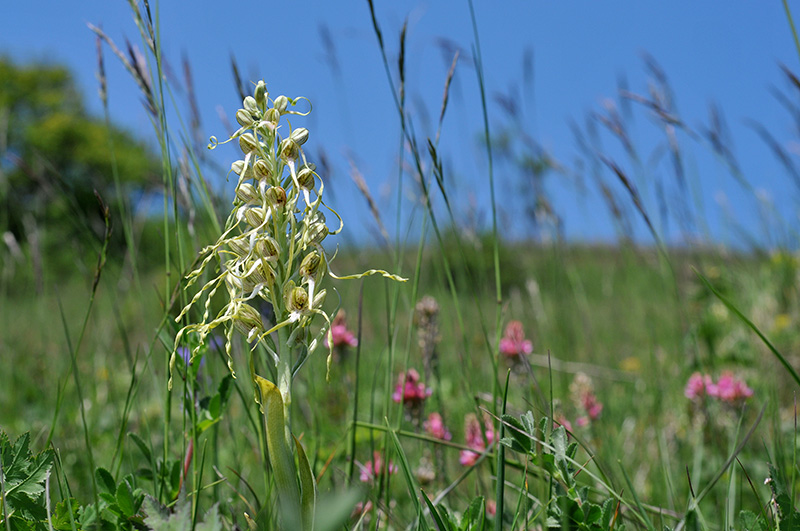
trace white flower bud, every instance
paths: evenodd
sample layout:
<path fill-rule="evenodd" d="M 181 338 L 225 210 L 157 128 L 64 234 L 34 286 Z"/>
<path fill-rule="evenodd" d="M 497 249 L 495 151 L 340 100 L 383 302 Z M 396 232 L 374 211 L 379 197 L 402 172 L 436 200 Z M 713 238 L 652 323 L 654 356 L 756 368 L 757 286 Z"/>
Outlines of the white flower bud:
<path fill-rule="evenodd" d="M 268 236 L 264 236 L 255 243 L 255 252 L 261 259 L 269 261 L 275 261 L 279 255 L 278 243 L 272 238 Z"/>
<path fill-rule="evenodd" d="M 280 116 L 281 116 L 279 111 L 273 108 L 266 110 L 264 118 L 265 121 L 270 123 L 276 127 L 280 120 Z"/>
<path fill-rule="evenodd" d="M 266 160 L 262 159 L 258 159 L 254 164 L 254 168 L 255 172 L 259 179 L 265 179 L 269 177 L 271 173 L 270 168 Z"/>
<path fill-rule="evenodd" d="M 243 170 L 244 170 L 245 164 L 246 163 L 242 160 L 236 160 L 238 161 L 234 161 L 231 165 L 231 171 L 237 175 L 241 175 Z"/>
<path fill-rule="evenodd" d="M 246 96 L 243 101 L 243 106 L 245 110 L 254 116 L 258 116 L 259 112 L 256 99 L 251 96 Z"/>
<path fill-rule="evenodd" d="M 257 202 L 259 198 L 258 193 L 256 189 L 252 184 L 248 183 L 241 183 L 236 190 L 236 196 L 244 203 L 248 203 Z"/>
<path fill-rule="evenodd" d="M 266 190 L 265 196 L 268 205 L 273 206 L 278 208 L 282 208 L 285 204 L 287 199 L 285 190 L 279 186 L 273 186 Z"/>
<path fill-rule="evenodd" d="M 315 277 L 322 263 L 322 259 L 315 249 L 306 255 L 302 261 L 299 270 L 300 277 L 310 278 Z"/>
<path fill-rule="evenodd" d="M 309 301 L 308 294 L 304 288 L 300 287 L 295 287 L 288 292 L 288 296 L 285 299 L 286 308 L 292 312 L 308 310 Z"/>
<path fill-rule="evenodd" d="M 233 323 L 237 330 L 244 334 L 249 342 L 255 338 L 257 334 L 264 331 L 262 319 L 258 311 L 250 305 L 242 303 L 233 317 Z"/>
<path fill-rule="evenodd" d="M 273 107 L 275 109 L 281 114 L 285 113 L 288 106 L 289 101 L 287 97 L 283 95 L 280 95 L 274 100 Z"/>
<path fill-rule="evenodd" d="M 286 139 L 281 142 L 280 149 L 280 154 L 281 158 L 285 161 L 296 160 L 298 156 L 299 152 L 299 146 L 292 139 Z"/>
<path fill-rule="evenodd" d="M 243 237 L 232 239 L 227 241 L 228 248 L 236 255 L 241 258 L 247 256 L 249 253 L 249 244 L 247 238 Z"/>
<path fill-rule="evenodd" d="M 309 190 L 313 190 L 315 183 L 313 171 L 308 167 L 304 166 L 298 171 L 297 176 L 299 186 L 304 189 Z"/>
<path fill-rule="evenodd" d="M 256 150 L 258 146 L 258 143 L 255 137 L 252 133 L 247 132 L 243 134 L 239 137 L 239 145 L 243 152 L 247 154 Z"/>
<path fill-rule="evenodd" d="M 308 130 L 304 127 L 300 127 L 292 131 L 290 135 L 290 139 L 294 141 L 298 145 L 303 145 L 307 141 L 309 134 Z"/>
<path fill-rule="evenodd" d="M 250 113 L 244 109 L 239 109 L 236 114 L 236 119 L 239 124 L 243 127 L 251 127 L 254 121 Z"/>
<path fill-rule="evenodd" d="M 254 98 L 258 106 L 262 109 L 265 107 L 268 94 L 264 80 L 260 80 L 257 84 L 254 93 Z"/>
<path fill-rule="evenodd" d="M 244 218 L 247 223 L 251 226 L 255 228 L 261 226 L 264 222 L 266 218 L 265 212 L 263 208 L 257 207 L 253 207 L 251 208 L 246 208 L 243 213 Z"/>

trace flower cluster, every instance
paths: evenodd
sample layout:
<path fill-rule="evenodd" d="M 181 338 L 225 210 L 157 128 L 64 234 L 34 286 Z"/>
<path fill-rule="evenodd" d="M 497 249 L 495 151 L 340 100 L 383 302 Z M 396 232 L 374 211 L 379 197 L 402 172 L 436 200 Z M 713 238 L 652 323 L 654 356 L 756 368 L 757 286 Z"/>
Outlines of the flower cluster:
<path fill-rule="evenodd" d="M 373 460 L 369 461 L 363 465 L 359 465 L 360 471 L 360 481 L 367 483 L 367 482 L 371 482 L 380 477 L 384 472 L 384 460 L 382 454 L 376 450 L 373 454 Z M 397 472 L 397 466 L 390 461 L 386 467 L 386 472 L 389 474 L 393 474 Z"/>
<path fill-rule="evenodd" d="M 504 336 L 501 338 L 499 346 L 500 352 L 509 359 L 519 360 L 521 356 L 531 354 L 533 350 L 532 342 L 525 338 L 522 322 L 514 320 L 509 322 L 505 329 Z"/>
<path fill-rule="evenodd" d="M 400 373 L 396 387 L 392 397 L 396 403 L 402 403 L 407 407 L 414 407 L 422 404 L 426 398 L 432 394 L 432 390 L 424 384 L 420 382 L 420 374 L 413 368 L 404 373 Z"/>
<path fill-rule="evenodd" d="M 461 450 L 459 461 L 462 466 L 471 466 L 475 464 L 482 453 L 486 450 L 487 446 L 492 444 L 495 439 L 495 433 L 492 425 L 490 419 L 485 419 L 483 427 L 475 414 L 470 413 L 465 418 L 465 435 L 466 445 L 474 450 Z"/>
<path fill-rule="evenodd" d="M 576 418 L 576 424 L 582 427 L 588 425 L 590 422 L 598 419 L 603 409 L 603 404 L 599 402 L 594 392 L 594 388 L 591 378 L 583 373 L 577 373 L 573 381 L 570 385 L 570 390 L 573 400 L 578 408 L 586 414 Z"/>
<path fill-rule="evenodd" d="M 694 402 L 702 402 L 706 396 L 717 399 L 725 403 L 732 405 L 740 404 L 745 401 L 753 395 L 753 391 L 748 387 L 744 381 L 737 378 L 729 371 L 723 372 L 718 381 L 714 383 L 710 375 L 696 372 L 691 375 L 684 390 L 684 395 Z"/>
<path fill-rule="evenodd" d="M 434 412 L 429 415 L 427 420 L 422 424 L 427 434 L 438 439 L 448 441 L 452 439 L 452 435 L 444 424 L 442 417 L 438 412 Z"/>
<path fill-rule="evenodd" d="M 328 259 L 321 244 L 325 238 L 340 231 L 343 225 L 338 214 L 323 202 L 323 184 L 314 164 L 307 160 L 303 147 L 309 137 L 309 131 L 302 127 L 292 127 L 288 117 L 308 114 L 293 109 L 306 98 L 289 98 L 283 95 L 271 99 L 264 81 L 258 81 L 252 95 L 244 98 L 243 107 L 236 112 L 236 119 L 240 127 L 229 140 L 237 140 L 243 158 L 232 163 L 231 170 L 238 178 L 232 210 L 222 234 L 216 242 L 201 251 L 199 266 L 188 275 L 187 288 L 199 280 L 215 257 L 220 263 L 220 274 L 201 287 L 176 320 L 180 321 L 201 298 L 206 296 L 201 322 L 186 326 L 177 334 L 176 351 L 186 334 L 196 334 L 196 346 L 191 353 L 193 358 L 213 329 L 223 324 L 226 328 L 226 350 L 232 372 L 231 345 L 233 330 L 239 330 L 251 345 L 262 344 L 279 367 L 282 393 L 288 394 L 288 369 L 280 366 L 292 364 L 298 367 L 304 357 L 314 351 L 320 339 L 329 334 L 330 318 L 321 308 L 327 292 L 319 286 L 328 270 Z M 277 323 L 268 330 L 255 303 L 260 299 L 272 305 Z M 227 290 L 227 304 L 214 318 L 210 316 L 212 300 L 221 286 Z M 329 230 L 322 206 L 338 218 L 338 229 Z M 315 316 L 322 316 L 326 322 L 316 334 L 311 333 L 310 324 Z M 338 278 L 354 278 L 379 273 L 396 280 L 404 280 L 383 271 L 371 270 L 359 275 Z M 300 360 L 286 352 L 301 346 Z M 269 335 L 280 330 L 278 345 Z M 280 133 L 287 124 L 290 130 L 285 136 Z M 210 149 L 218 144 L 212 136 Z"/>

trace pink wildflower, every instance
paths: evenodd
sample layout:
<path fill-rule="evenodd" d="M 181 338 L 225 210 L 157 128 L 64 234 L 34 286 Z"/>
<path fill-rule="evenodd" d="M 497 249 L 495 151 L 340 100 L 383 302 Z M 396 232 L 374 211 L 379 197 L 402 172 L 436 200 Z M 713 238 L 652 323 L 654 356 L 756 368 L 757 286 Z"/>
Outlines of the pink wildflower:
<path fill-rule="evenodd" d="M 687 382 L 684 392 L 685 397 L 693 401 L 701 400 L 707 392 L 707 389 L 713 385 L 710 375 L 701 375 L 698 371 L 692 374 Z"/>
<path fill-rule="evenodd" d="M 429 415 L 428 419 L 424 422 L 423 426 L 426 432 L 433 437 L 438 439 L 448 441 L 452 439 L 452 435 L 446 427 L 440 414 L 436 412 L 434 412 Z"/>
<path fill-rule="evenodd" d="M 419 382 L 420 377 L 417 371 L 412 368 L 406 373 L 399 374 L 398 382 L 392 397 L 395 402 L 403 404 L 408 407 L 418 407 L 423 403 L 426 398 L 432 394 L 432 390 Z"/>
<path fill-rule="evenodd" d="M 726 370 L 720 377 L 717 383 L 708 385 L 707 390 L 708 395 L 715 397 L 724 402 L 732 404 L 744 401 L 753 395 L 753 391 L 746 385 L 744 381 L 738 379 L 730 372 Z"/>
<path fill-rule="evenodd" d="M 493 500 L 487 500 L 486 503 L 486 514 L 491 517 L 493 517 L 496 515 L 497 507 L 496 502 Z"/>
<path fill-rule="evenodd" d="M 487 419 L 485 423 L 485 431 L 482 432 L 480 423 L 474 414 L 469 414 L 465 419 L 465 433 L 466 445 L 476 451 L 466 450 L 461 450 L 459 461 L 463 466 L 470 466 L 475 464 L 480 456 L 486 449 L 486 443 L 490 444 L 494 441 L 495 435 L 491 422 Z"/>
<path fill-rule="evenodd" d="M 741 380 L 735 377 L 730 371 L 723 372 L 716 384 L 708 374 L 702 375 L 697 372 L 690 377 L 684 391 L 684 395 L 691 400 L 696 401 L 702 400 L 704 396 L 715 398 L 730 404 L 735 404 L 744 401 L 753 395 L 753 391 Z"/>
<path fill-rule="evenodd" d="M 600 415 L 603 409 L 603 404 L 598 401 L 596 396 L 592 393 L 586 393 L 582 398 L 582 403 L 583 407 L 587 414 L 590 420 L 596 420 Z"/>
<path fill-rule="evenodd" d="M 384 471 L 384 465 L 382 453 L 375 451 L 373 455 L 373 460 L 363 465 L 359 465 L 360 471 L 360 481 L 365 482 L 370 482 L 382 475 Z M 397 472 L 397 467 L 390 461 L 387 468 L 388 474 L 393 474 Z"/>
<path fill-rule="evenodd" d="M 501 353 L 510 358 L 515 358 L 522 355 L 527 355 L 533 352 L 532 342 L 525 338 L 522 322 L 514 320 L 509 322 L 506 327 L 504 335 L 500 342 L 499 348 Z"/>
<path fill-rule="evenodd" d="M 576 419 L 576 424 L 582 427 L 587 425 L 589 421 L 593 421 L 598 419 L 603 409 L 603 404 L 599 402 L 595 394 L 592 382 L 590 377 L 583 373 L 577 373 L 573 381 L 570 385 L 570 389 L 573 399 L 577 406 L 585 411 L 586 416 Z"/>
<path fill-rule="evenodd" d="M 346 315 L 344 311 L 340 310 L 334 319 L 330 329 L 333 346 L 334 348 L 355 347 L 358 345 L 358 341 L 354 334 L 346 327 Z M 325 347 L 329 347 L 328 334 L 325 335 L 323 340 Z"/>

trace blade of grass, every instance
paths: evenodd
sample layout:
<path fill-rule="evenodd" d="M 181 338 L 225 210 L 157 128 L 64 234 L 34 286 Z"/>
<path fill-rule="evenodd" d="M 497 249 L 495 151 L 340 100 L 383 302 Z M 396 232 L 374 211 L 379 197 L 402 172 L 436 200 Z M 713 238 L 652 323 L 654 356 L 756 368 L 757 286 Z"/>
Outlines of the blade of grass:
<path fill-rule="evenodd" d="M 499 443 L 496 458 L 497 462 L 496 471 L 497 478 L 496 483 L 496 506 L 495 531 L 502 531 L 503 519 L 505 475 L 505 445 Z M 511 371 L 510 368 L 507 372 L 502 404 L 502 415 L 506 415 L 506 408 Z M 499 422 L 497 441 L 501 441 L 505 435 L 505 422 Z"/>
<path fill-rule="evenodd" d="M 395 431 L 390 427 L 388 419 L 385 419 L 388 433 L 398 455 L 404 475 L 409 493 L 414 505 L 417 515 L 419 529 L 427 530 L 428 526 L 423 517 L 422 512 L 422 507 L 419 498 L 417 494 L 420 490 L 414 478 L 404 451 Z"/>

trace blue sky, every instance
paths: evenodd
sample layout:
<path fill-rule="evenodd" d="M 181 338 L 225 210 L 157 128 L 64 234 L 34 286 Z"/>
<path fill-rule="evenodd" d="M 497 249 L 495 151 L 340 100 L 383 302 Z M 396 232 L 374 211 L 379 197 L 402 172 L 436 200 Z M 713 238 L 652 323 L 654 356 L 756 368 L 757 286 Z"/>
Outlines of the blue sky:
<path fill-rule="evenodd" d="M 631 134 L 642 162 L 636 165 L 608 135 L 603 140 L 604 152 L 621 164 L 638 188 L 657 227 L 670 242 L 682 239 L 678 219 L 662 226 L 656 192 L 661 188 L 668 203 L 681 202 L 703 220 L 690 230 L 717 240 L 742 245 L 739 226 L 763 243 L 796 242 L 789 232 L 797 223 L 798 189 L 747 120 L 758 120 L 790 153 L 797 153 L 797 126 L 772 93 L 775 88 L 796 98 L 778 65 L 800 72 L 796 51 L 781 2 L 596 2 L 510 1 L 504 3 L 475 1 L 493 135 L 510 126 L 496 95 L 512 96 L 520 111 L 518 127 L 571 171 L 547 176 L 544 187 L 572 240 L 614 240 L 617 230 L 595 182 L 579 167 L 580 154 L 571 123 L 585 124 L 587 114 L 601 111 L 607 99 L 616 100 L 620 78 L 635 93 L 646 94 L 649 82 L 642 55 L 652 56 L 668 76 L 681 117 L 698 132 L 708 123 L 708 105 L 715 102 L 724 113 L 738 162 L 758 194 L 742 189 L 705 144 L 678 131 L 687 182 L 685 196 L 671 172 L 668 158 L 661 156 L 666 138 L 646 110 L 634 104 Z M 177 72 L 184 54 L 191 64 L 206 136 L 225 137 L 220 111 L 232 121 L 238 104 L 231 77 L 230 56 L 235 55 L 246 80 L 266 79 L 271 94 L 304 95 L 313 102 L 314 111 L 304 124 L 311 130 L 310 151 L 323 147 L 333 163 L 333 201 L 356 239 L 371 241 L 374 222 L 349 176 L 350 158 L 356 163 L 382 208 L 386 224 L 394 231 L 399 124 L 365 1 L 280 3 L 200 0 L 193 2 L 158 1 L 164 55 Z M 453 48 L 461 49 L 440 147 L 449 189 L 461 218 L 488 221 L 487 160 L 480 146 L 482 119 L 477 80 L 470 52 L 474 42 L 467 1 L 384 1 L 376 0 L 376 10 L 393 68 L 396 63 L 400 29 L 407 18 L 407 91 L 410 114 L 419 137 L 434 134 L 444 83 Z M 95 45 L 87 21 L 100 26 L 121 45 L 126 37 L 140 45 L 127 2 L 120 0 L 85 0 L 78 2 L 32 1 L 13 3 L 0 20 L 0 51 L 18 61 L 45 60 L 71 67 L 92 111 L 98 113 Z M 496 188 L 502 209 L 501 226 L 512 237 L 524 237 L 532 229 L 524 208 L 531 203 L 532 191 L 513 165 L 497 161 Z M 133 82 L 109 53 L 106 57 L 112 118 L 145 138 L 153 135 Z M 223 146 L 214 155 L 225 166 L 237 156 L 233 147 Z M 607 170 L 603 177 L 619 198 L 626 194 Z M 525 57 L 532 57 L 533 76 L 526 78 Z M 646 229 L 637 221 L 635 235 L 646 240 Z M 800 13 L 800 2 L 789 2 L 796 15 Z M 208 176 L 221 184 L 224 176 Z"/>

